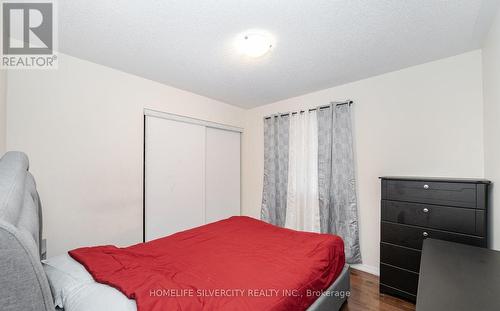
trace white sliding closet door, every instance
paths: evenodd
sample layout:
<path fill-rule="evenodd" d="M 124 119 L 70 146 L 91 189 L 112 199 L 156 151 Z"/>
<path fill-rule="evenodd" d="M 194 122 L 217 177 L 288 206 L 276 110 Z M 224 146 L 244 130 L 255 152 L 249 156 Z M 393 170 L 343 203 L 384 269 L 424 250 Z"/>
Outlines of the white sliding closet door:
<path fill-rule="evenodd" d="M 204 224 L 205 220 L 204 208 L 205 202 L 205 152 L 206 130 L 205 126 L 170 120 L 154 117 L 146 116 L 145 145 L 145 240 L 148 241 Z"/>
<path fill-rule="evenodd" d="M 206 127 L 206 181 L 205 185 L 206 189 L 205 210 L 207 223 L 227 218 L 231 216 L 240 215 L 240 133 L 232 131 Z"/>

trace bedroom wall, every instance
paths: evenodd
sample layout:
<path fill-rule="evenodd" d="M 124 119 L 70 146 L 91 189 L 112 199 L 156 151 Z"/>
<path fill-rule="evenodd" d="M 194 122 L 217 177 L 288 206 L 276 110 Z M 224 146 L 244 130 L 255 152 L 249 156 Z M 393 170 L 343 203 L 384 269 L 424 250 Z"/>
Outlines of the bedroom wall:
<path fill-rule="evenodd" d="M 7 70 L 0 70 L 0 157 L 5 152 L 6 148 L 5 142 L 6 138 L 6 98 L 7 78 L 6 80 Z"/>
<path fill-rule="evenodd" d="M 7 133 L 7 149 L 27 151 L 31 159 L 31 170 L 36 176 L 45 211 L 45 235 L 48 239 L 49 257 L 75 247 L 111 243 L 126 245 L 139 242 L 142 234 L 142 109 L 146 107 L 232 125 L 245 127 L 242 150 L 242 213 L 259 218 L 262 188 L 263 158 L 262 117 L 269 114 L 324 105 L 330 101 L 348 98 L 355 100 L 354 111 L 361 243 L 365 266 L 360 268 L 377 274 L 379 257 L 379 175 L 463 176 L 482 177 L 484 163 L 481 51 L 468 53 L 297 97 L 249 110 L 245 110 L 92 63 L 61 54 L 59 69 L 55 71 L 9 71 Z"/>
<path fill-rule="evenodd" d="M 76 247 L 103 244 L 127 245 L 142 241 L 143 108 L 149 108 L 236 126 L 243 126 L 243 109 L 177 89 L 76 58 L 60 54 L 59 69 L 51 71 L 10 71 L 8 77 L 7 149 L 25 151 L 30 157 L 30 169 L 37 179 L 38 187 L 44 207 L 44 234 L 48 239 L 48 254 L 54 256 Z"/>
<path fill-rule="evenodd" d="M 490 217 L 490 235 L 492 238 L 489 246 L 500 251 L 500 165 L 500 143 L 499 139 L 500 127 L 500 11 L 498 11 L 494 22 L 483 47 L 483 79 L 484 113 L 484 124 L 485 164 L 485 176 L 493 181 L 493 188 L 490 206 L 492 207 Z"/>
<path fill-rule="evenodd" d="M 328 89 L 281 101 L 249 110 L 247 114 L 243 150 L 243 213 L 256 217 L 260 215 L 263 175 L 263 117 L 270 114 L 309 108 L 327 104 L 332 100 L 354 99 L 354 123 L 361 248 L 364 264 L 358 268 L 374 273 L 378 273 L 379 256 L 380 188 L 378 177 L 385 175 L 401 175 L 475 177 L 483 177 L 483 117 L 481 63 L 481 50 L 472 52 Z"/>

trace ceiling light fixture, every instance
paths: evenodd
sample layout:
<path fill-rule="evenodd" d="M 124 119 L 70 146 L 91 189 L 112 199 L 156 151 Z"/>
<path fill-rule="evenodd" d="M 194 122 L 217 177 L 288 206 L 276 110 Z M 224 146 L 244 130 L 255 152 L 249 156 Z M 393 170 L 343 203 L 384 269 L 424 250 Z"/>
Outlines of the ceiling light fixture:
<path fill-rule="evenodd" d="M 256 30 L 250 30 L 237 36 L 236 41 L 236 47 L 239 52 L 249 57 L 255 58 L 260 57 L 269 52 L 273 46 L 274 42 L 273 37 L 268 33 L 264 31 Z"/>

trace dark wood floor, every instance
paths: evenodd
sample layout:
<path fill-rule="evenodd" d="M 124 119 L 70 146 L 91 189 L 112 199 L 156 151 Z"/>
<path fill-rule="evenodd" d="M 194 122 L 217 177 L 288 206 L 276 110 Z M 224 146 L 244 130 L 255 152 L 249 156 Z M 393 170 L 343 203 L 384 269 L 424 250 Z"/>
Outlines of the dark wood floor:
<path fill-rule="evenodd" d="M 351 295 L 348 300 L 348 301 L 341 309 L 341 311 L 415 311 L 415 305 L 411 303 L 393 297 L 388 295 L 379 295 L 379 280 L 376 276 L 357 270 L 351 269 Z"/>

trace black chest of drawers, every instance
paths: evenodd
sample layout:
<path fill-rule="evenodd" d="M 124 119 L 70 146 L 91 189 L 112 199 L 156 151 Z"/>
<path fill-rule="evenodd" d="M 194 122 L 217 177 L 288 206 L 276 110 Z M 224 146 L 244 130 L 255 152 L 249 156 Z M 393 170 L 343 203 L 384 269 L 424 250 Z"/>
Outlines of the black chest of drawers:
<path fill-rule="evenodd" d="M 381 233 L 380 256 L 380 292 L 405 298 L 411 301 L 416 301 L 422 244 L 426 237 L 483 247 L 487 247 L 487 202 L 489 181 L 478 179 L 453 179 L 409 177 L 381 177 Z"/>

